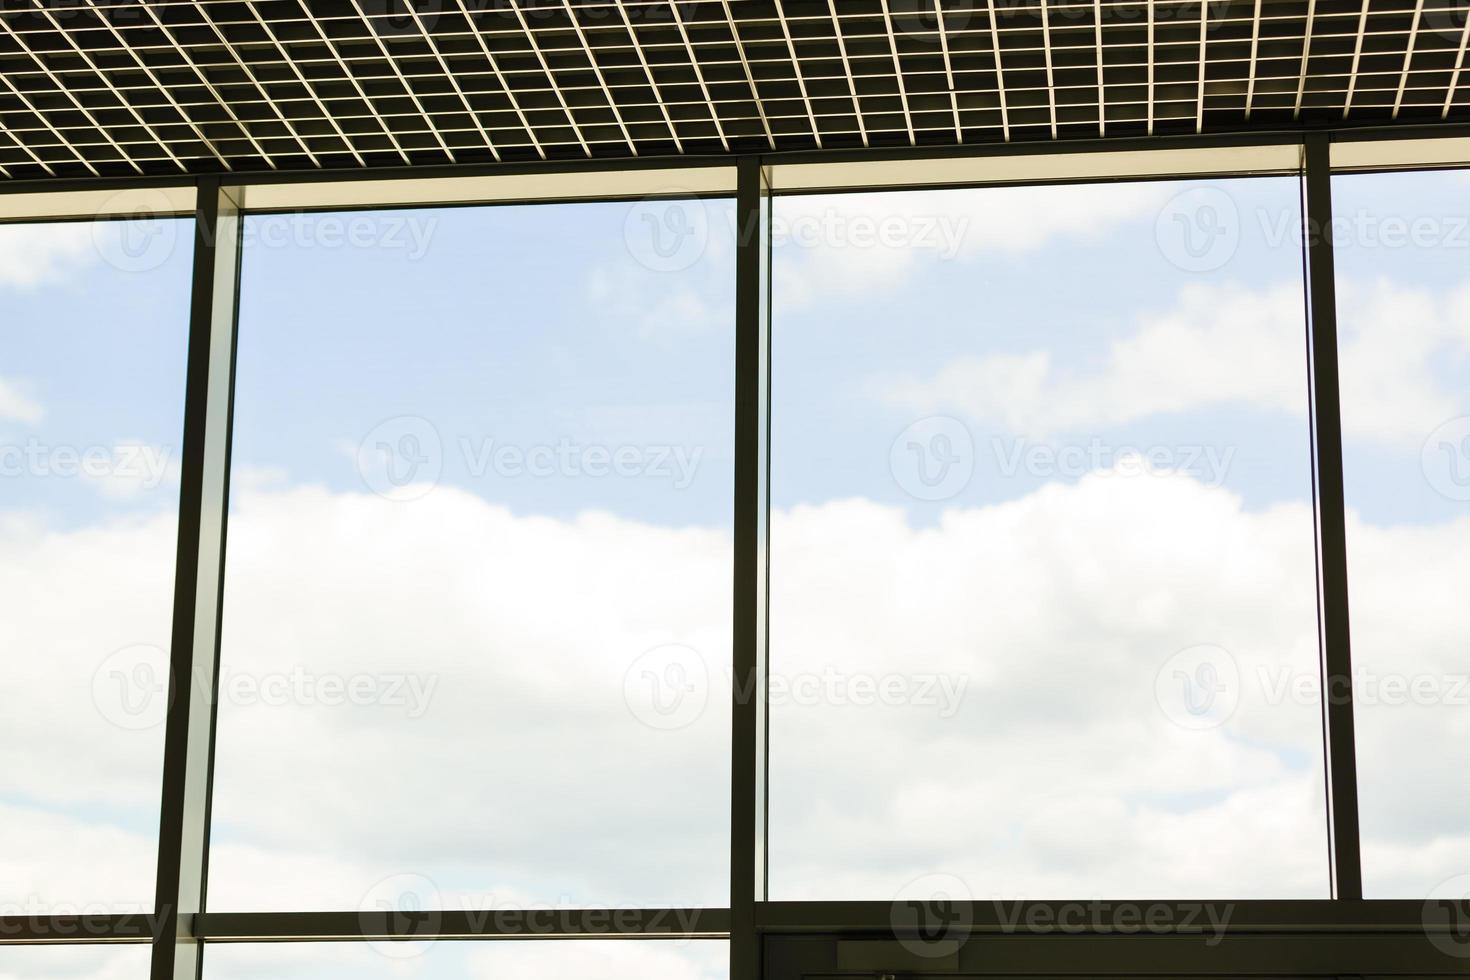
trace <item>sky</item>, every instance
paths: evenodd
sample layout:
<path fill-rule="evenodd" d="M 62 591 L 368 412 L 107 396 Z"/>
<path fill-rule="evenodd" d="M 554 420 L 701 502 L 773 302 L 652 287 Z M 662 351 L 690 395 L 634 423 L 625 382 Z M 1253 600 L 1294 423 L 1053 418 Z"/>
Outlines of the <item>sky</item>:
<path fill-rule="evenodd" d="M 1294 177 L 779 198 L 775 206 L 772 315 L 770 889 L 772 899 L 1312 898 L 1328 895 L 1299 193 Z M 728 890 L 734 236 L 728 200 L 482 207 L 246 219 L 209 906 L 219 910 L 726 905 Z M 0 867 L 3 911 L 134 910 L 151 904 L 183 393 L 190 241 L 186 222 L 0 227 L 0 612 L 9 626 L 0 730 L 13 752 L 0 809 Z M 1365 889 L 1370 898 L 1470 893 L 1466 620 L 1458 586 L 1470 572 L 1469 179 L 1449 173 L 1336 177 L 1336 245 Z M 244 946 L 209 950 L 210 976 L 723 976 L 723 943 L 439 944 L 430 947 Z M 139 950 L 0 950 L 0 976 L 141 977 Z"/>

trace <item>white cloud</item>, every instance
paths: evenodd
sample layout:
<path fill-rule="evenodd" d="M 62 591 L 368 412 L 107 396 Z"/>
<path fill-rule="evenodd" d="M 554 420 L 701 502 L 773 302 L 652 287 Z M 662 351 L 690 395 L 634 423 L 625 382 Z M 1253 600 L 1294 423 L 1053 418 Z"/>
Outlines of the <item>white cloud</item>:
<path fill-rule="evenodd" d="M 633 325 L 638 339 L 645 341 L 668 341 L 718 330 L 733 331 L 734 309 L 720 302 L 726 292 L 723 287 L 691 287 L 687 276 L 660 275 L 655 273 L 600 267 L 592 270 L 588 277 L 587 296 L 590 306 L 606 321 Z M 730 274 L 732 270 L 722 264 L 716 273 Z"/>
<path fill-rule="evenodd" d="M 27 288 L 58 279 L 93 260 L 96 256 L 92 235 L 92 225 L 87 222 L 59 222 L 44 224 L 19 224 L 0 227 L 0 287 Z"/>
<path fill-rule="evenodd" d="M 1304 502 L 1251 513 L 1226 491 L 1161 474 L 1090 478 L 1002 505 L 949 511 L 937 527 L 912 528 L 899 510 L 853 499 L 774 516 L 773 669 L 779 674 L 964 675 L 961 710 L 945 719 L 924 705 L 791 704 L 773 709 L 773 866 L 777 897 L 889 897 L 927 871 L 960 874 L 978 897 L 1097 894 L 1143 897 L 1310 895 L 1326 891 L 1317 706 L 1269 701 L 1263 670 L 1316 674 L 1312 515 Z M 411 504 L 309 488 L 245 490 L 232 520 L 224 663 L 231 677 L 439 675 L 430 710 L 416 718 L 390 702 L 332 706 L 308 701 L 222 704 L 211 899 L 215 908 L 356 907 L 383 877 L 410 871 L 433 880 L 441 905 L 719 904 L 727 846 L 729 540 L 720 531 L 662 529 L 594 513 L 569 521 L 514 516 L 465 493 L 442 488 Z M 12 745 L 48 732 L 48 755 L 19 753 L 7 771 L 6 839 L 31 839 L 29 808 L 104 827 L 119 802 L 145 813 L 157 804 L 157 733 L 117 731 L 90 704 L 91 677 L 106 654 L 130 642 L 166 642 L 171 520 L 26 536 L 5 547 L 0 610 L 23 657 L 0 733 Z M 1154 698 L 1158 670 L 1175 651 L 1202 642 L 1228 648 L 1244 677 L 1238 710 L 1219 728 L 1194 732 L 1173 724 Z M 642 724 L 625 703 L 626 675 L 644 650 L 673 641 L 698 649 L 712 672 L 708 705 L 687 728 L 665 732 Z M 1406 787 L 1423 824 L 1384 827 L 1369 845 L 1406 858 L 1396 888 L 1412 888 L 1434 853 L 1470 856 L 1438 827 L 1470 805 L 1444 777 L 1456 747 L 1441 715 L 1413 734 L 1440 740 L 1438 797 Z M 1461 522 L 1434 549 L 1404 531 L 1379 531 L 1354 586 L 1376 595 L 1407 566 L 1422 569 L 1418 582 L 1452 581 L 1470 547 L 1470 522 Z M 7 854 L 6 880 L 56 901 L 91 895 L 102 863 L 76 858 L 60 842 Z M 1464 636 L 1466 612 L 1448 602 L 1422 607 L 1421 639 Z M 146 858 L 106 876 L 122 897 L 150 890 Z M 1390 605 L 1364 604 L 1360 629 L 1387 636 L 1401 617 Z M 1383 761 L 1365 748 L 1365 776 Z"/>
<path fill-rule="evenodd" d="M 1026 186 L 981 189 L 782 197 L 776 201 L 773 221 L 777 239 L 774 264 L 775 288 L 783 307 L 895 288 L 908 280 L 923 263 L 995 253 L 1015 255 L 1033 252 L 1057 240 L 1096 241 L 1120 223 L 1156 212 L 1173 192 L 1169 184 Z"/>
<path fill-rule="evenodd" d="M 13 382 L 0 378 L 0 420 L 14 421 L 33 424 L 40 421 L 44 416 L 44 408 L 37 402 L 28 396 Z"/>
<path fill-rule="evenodd" d="M 1418 447 L 1437 424 L 1470 410 L 1465 384 L 1453 382 L 1470 362 L 1470 285 L 1442 294 L 1407 288 L 1382 279 L 1370 282 L 1344 282 L 1339 287 L 1338 303 L 1341 344 L 1341 377 L 1344 426 L 1346 433 L 1384 443 Z"/>
<path fill-rule="evenodd" d="M 1097 362 L 1083 367 L 1059 365 L 1049 349 L 956 358 L 928 378 L 903 378 L 887 382 L 881 393 L 889 402 L 917 413 L 953 412 L 1018 435 L 1042 439 L 1058 432 L 1093 431 L 1161 415 L 1232 406 L 1303 417 L 1307 410 L 1307 370 L 1303 299 L 1298 283 L 1286 283 L 1261 292 L 1223 284 L 1186 287 L 1169 311 L 1141 316 L 1132 332 L 1113 339 Z M 1470 359 L 1470 286 L 1441 298 L 1382 282 L 1342 285 L 1339 307 L 1340 365 L 1344 433 L 1388 445 L 1418 447 L 1436 424 L 1470 409 L 1462 387 L 1448 384 L 1446 365 Z"/>
<path fill-rule="evenodd" d="M 1190 286 L 1181 292 L 1176 306 L 1167 312 L 1143 316 L 1132 333 L 1112 340 L 1099 363 L 1082 367 L 1060 367 L 1049 350 L 1041 347 L 1024 353 L 957 357 L 929 379 L 894 381 L 884 393 L 890 402 L 916 412 L 959 412 L 984 425 L 1000 426 L 1014 434 L 1042 439 L 1060 431 L 1090 431 L 1133 422 L 1154 415 L 1233 405 L 1302 414 L 1306 409 L 1306 341 L 1300 288 L 1289 283 L 1262 293 L 1231 286 Z"/>

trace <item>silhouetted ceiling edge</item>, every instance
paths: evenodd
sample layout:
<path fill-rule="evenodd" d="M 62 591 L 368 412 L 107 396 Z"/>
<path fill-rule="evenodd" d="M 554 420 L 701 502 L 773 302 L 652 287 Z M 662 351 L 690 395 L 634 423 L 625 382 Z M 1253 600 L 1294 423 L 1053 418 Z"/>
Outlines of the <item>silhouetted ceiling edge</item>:
<path fill-rule="evenodd" d="M 977 145 L 1189 133 L 1216 134 L 1315 126 L 1417 125 L 1470 120 L 1464 68 L 1470 33 L 1470 0 L 690 0 L 342 0 L 35 0 L 5 3 L 0 24 L 0 179 L 333 170 L 643 157 L 718 157 L 747 152 Z"/>

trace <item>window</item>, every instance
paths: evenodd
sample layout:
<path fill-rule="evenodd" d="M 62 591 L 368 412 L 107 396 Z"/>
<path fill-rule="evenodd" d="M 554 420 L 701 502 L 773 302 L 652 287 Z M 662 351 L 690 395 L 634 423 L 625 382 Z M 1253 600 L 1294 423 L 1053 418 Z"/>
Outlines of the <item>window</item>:
<path fill-rule="evenodd" d="M 1463 171 L 1346 176 L 1334 178 L 1334 241 L 1337 275 L 1340 363 L 1356 740 L 1365 897 L 1375 898 L 1463 897 L 1470 888 L 1469 792 L 1463 775 L 1470 766 L 1470 657 L 1465 583 L 1470 579 L 1470 309 L 1469 175 Z"/>
<path fill-rule="evenodd" d="M 160 779 L 171 626 L 193 226 L 185 220 L 139 220 L 0 226 L 0 618 L 5 632 L 0 742 L 8 746 L 0 808 L 0 914 L 35 916 L 148 910 L 154 901 Z"/>
<path fill-rule="evenodd" d="M 203 975 L 209 980 L 312 980 L 341 977 L 367 980 L 430 977 L 438 979 L 491 977 L 501 980 L 722 980 L 727 977 L 728 944 L 722 941 L 604 940 L 593 939 L 568 941 L 474 942 L 317 943 L 272 945 L 228 944 L 210 948 Z"/>
<path fill-rule="evenodd" d="M 1329 889 L 1320 714 L 1313 505 L 1298 183 L 1291 177 L 777 198 L 774 225 L 770 862 L 773 899 L 1011 898 L 1098 895 L 1120 898 L 1325 898 Z"/>
<path fill-rule="evenodd" d="M 222 910 L 371 908 L 383 900 L 449 908 L 728 905 L 733 346 L 731 204 L 723 199 L 640 204 L 575 204 L 247 218 L 245 229 L 231 507 L 226 572 L 210 908 Z"/>
<path fill-rule="evenodd" d="M 148 944 L 134 945 L 68 945 L 0 946 L 0 980 L 75 980 L 79 978 L 96 978 L 102 980 L 146 980 L 149 976 L 149 959 L 151 948 Z"/>

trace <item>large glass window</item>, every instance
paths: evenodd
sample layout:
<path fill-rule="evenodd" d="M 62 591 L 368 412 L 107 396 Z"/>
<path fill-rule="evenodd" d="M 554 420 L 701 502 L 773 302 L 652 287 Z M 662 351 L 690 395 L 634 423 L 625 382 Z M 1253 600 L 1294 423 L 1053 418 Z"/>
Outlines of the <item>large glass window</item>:
<path fill-rule="evenodd" d="M 771 609 L 771 898 L 782 899 L 1143 897 L 1324 898 L 1329 891 L 1320 710 L 1313 508 L 1298 183 L 1293 177 L 777 198 L 775 214 Z"/>
<path fill-rule="evenodd" d="M 491 942 L 401 942 L 211 945 L 207 951 L 203 975 L 209 980 L 398 980 L 405 978 L 523 980 L 721 980 L 728 976 L 728 943 L 723 941 L 627 940 L 586 939 Z"/>
<path fill-rule="evenodd" d="M 46 945 L 32 946 L 0 946 L 0 980 L 146 980 L 150 975 L 150 945 Z"/>
<path fill-rule="evenodd" d="M 0 625 L 0 743 L 6 747 L 0 790 L 0 914 L 35 916 L 147 910 L 153 906 L 162 752 L 172 608 L 193 226 L 187 220 L 139 220 L 0 226 Z M 0 955 L 0 974 L 12 973 L 15 953 Z"/>
<path fill-rule="evenodd" d="M 1464 776 L 1470 766 L 1470 608 L 1466 600 L 1470 566 L 1470 235 L 1470 173 L 1459 171 L 1335 177 L 1333 239 L 1337 272 L 1340 365 L 1359 799 L 1365 896 L 1372 898 L 1463 897 L 1470 889 L 1470 785 Z"/>
<path fill-rule="evenodd" d="M 215 910 L 414 907 L 722 906 L 728 904 L 734 253 L 730 201 L 681 200 L 247 218 L 245 236 L 209 900 Z"/>

